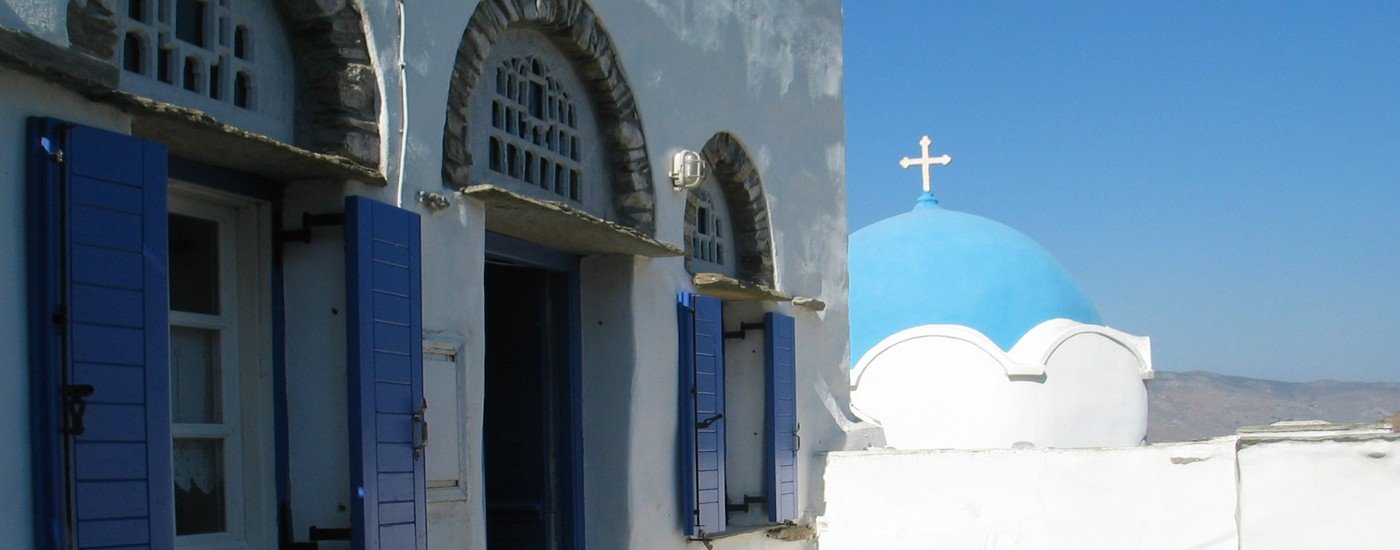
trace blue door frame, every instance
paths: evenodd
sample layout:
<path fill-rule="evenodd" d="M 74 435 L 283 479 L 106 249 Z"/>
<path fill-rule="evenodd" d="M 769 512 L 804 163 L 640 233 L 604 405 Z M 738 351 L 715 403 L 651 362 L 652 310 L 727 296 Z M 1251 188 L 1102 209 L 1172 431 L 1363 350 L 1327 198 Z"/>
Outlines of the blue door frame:
<path fill-rule="evenodd" d="M 556 434 L 555 440 L 567 440 L 560 450 L 566 455 L 558 466 L 567 482 L 555 492 L 567 504 L 566 517 L 561 523 L 567 531 L 560 540 L 572 541 L 572 549 L 579 550 L 584 548 L 584 537 L 582 425 L 580 293 L 579 257 L 543 246 L 487 231 L 485 237 L 485 260 L 541 269 L 559 274 L 553 289 L 568 302 L 557 314 L 555 321 L 563 325 L 568 336 L 553 353 L 568 364 L 567 389 L 557 404 L 569 412 L 566 434 Z"/>

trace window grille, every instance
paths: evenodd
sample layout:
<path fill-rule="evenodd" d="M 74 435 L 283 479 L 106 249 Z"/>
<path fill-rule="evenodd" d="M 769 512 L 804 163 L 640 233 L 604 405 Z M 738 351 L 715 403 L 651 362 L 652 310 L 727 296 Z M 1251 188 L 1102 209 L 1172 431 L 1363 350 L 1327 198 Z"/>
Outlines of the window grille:
<path fill-rule="evenodd" d="M 502 60 L 495 72 L 495 93 L 491 105 L 491 131 L 489 141 L 488 163 L 490 170 L 562 198 L 577 202 L 582 200 L 582 165 L 580 161 L 579 130 L 575 101 L 542 61 L 532 55 Z"/>
<path fill-rule="evenodd" d="M 732 273 L 730 253 L 726 248 L 726 243 L 732 240 L 725 237 L 729 227 L 725 205 L 715 199 L 713 190 L 702 188 L 691 191 L 689 208 L 694 210 L 693 220 L 687 215 L 687 222 L 691 224 L 686 231 L 689 240 L 687 248 L 688 257 L 693 261 L 700 262 L 702 267 L 718 267 L 717 271 L 724 273 Z"/>
<path fill-rule="evenodd" d="M 260 111 L 256 91 L 259 73 L 253 35 L 256 31 L 239 8 L 247 8 L 237 0 L 127 0 L 126 10 L 118 10 L 122 45 L 113 61 L 125 71 L 149 77 L 172 88 L 176 88 L 250 111 Z"/>

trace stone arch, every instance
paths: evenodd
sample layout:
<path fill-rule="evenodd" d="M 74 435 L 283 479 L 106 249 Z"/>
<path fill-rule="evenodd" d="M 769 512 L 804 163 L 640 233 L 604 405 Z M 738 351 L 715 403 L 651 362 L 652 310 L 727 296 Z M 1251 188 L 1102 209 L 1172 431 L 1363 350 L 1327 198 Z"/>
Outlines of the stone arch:
<path fill-rule="evenodd" d="M 279 0 L 274 3 L 279 6 L 292 43 L 296 76 L 295 130 L 297 145 L 313 151 L 344 156 L 377 170 L 379 166 L 381 137 L 379 125 L 380 93 L 377 74 L 372 64 L 365 34 L 365 24 L 357 1 Z"/>
<path fill-rule="evenodd" d="M 326 1 L 320 0 L 274 0 L 291 42 L 295 75 L 295 145 L 316 152 L 342 156 L 377 170 L 380 158 L 380 136 L 378 118 L 380 95 L 377 76 L 371 62 L 361 10 L 355 0 Z M 116 33 L 115 13 L 99 0 L 68 0 L 67 30 L 74 49 L 104 60 L 111 58 L 121 37 Z"/>
<path fill-rule="evenodd" d="M 758 169 L 742 142 L 731 133 L 722 131 L 711 137 L 701 151 L 701 155 L 711 167 L 713 176 L 718 183 L 728 207 L 733 233 L 738 279 L 769 286 L 774 285 L 774 262 L 767 203 Z M 694 215 L 688 205 L 686 215 L 688 220 Z"/>
<path fill-rule="evenodd" d="M 473 164 L 469 140 L 471 94 L 478 89 L 491 48 L 507 28 L 520 26 L 534 29 L 546 36 L 570 58 L 587 86 L 606 147 L 614 209 L 621 223 L 648 235 L 654 234 L 654 195 L 650 165 L 640 115 L 611 39 L 588 4 L 582 0 L 483 0 L 471 16 L 457 52 L 449 92 L 443 146 L 443 179 L 450 184 L 462 187 L 470 183 L 469 169 Z"/>

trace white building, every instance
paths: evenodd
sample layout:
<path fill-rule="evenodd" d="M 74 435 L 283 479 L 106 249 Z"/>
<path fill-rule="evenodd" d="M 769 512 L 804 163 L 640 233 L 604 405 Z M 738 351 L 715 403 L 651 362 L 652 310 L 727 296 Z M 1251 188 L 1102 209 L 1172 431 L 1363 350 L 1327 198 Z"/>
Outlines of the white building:
<path fill-rule="evenodd" d="M 0 0 L 0 348 L 12 352 L 0 375 L 0 489 L 20 501 L 0 511 L 4 542 L 15 548 L 763 548 L 1034 547 L 1046 539 L 1081 548 L 1180 532 L 1192 486 L 1214 491 L 1199 516 L 1233 530 L 1212 541 L 1243 542 L 1246 521 L 1286 541 L 1303 501 L 1281 499 L 1268 483 L 1240 485 L 1271 514 L 1229 516 L 1228 463 L 1204 452 L 1132 446 L 1127 462 L 1092 449 L 885 450 L 885 430 L 897 447 L 1137 444 L 1146 351 L 1131 357 L 1104 351 L 1137 341 L 1070 314 L 1041 316 L 1009 339 L 969 318 L 919 318 L 900 327 L 861 324 L 854 349 L 848 320 L 840 1 L 636 0 Z M 885 380 L 940 372 L 918 368 L 927 351 L 974 357 L 914 390 L 945 391 L 978 378 L 1007 423 L 950 433 L 945 414 L 968 414 L 966 399 L 905 424 L 868 402 L 884 429 L 851 412 L 851 383 L 874 397 Z M 1359 483 L 1363 500 L 1319 500 L 1351 514 L 1332 523 L 1366 543 L 1391 524 L 1397 434 L 1374 433 L 1328 450 L 1306 467 L 1346 462 L 1300 496 L 1325 495 L 1328 483 Z M 1146 483 L 1179 491 L 1153 502 L 1156 524 L 1126 512 Z M 1075 519 L 1116 511 L 1113 536 L 1074 539 Z M 1202 474 L 1193 486 L 1135 462 L 1168 460 Z M 1034 484 L 1047 464 L 1071 456 L 1064 484 Z M 1121 402 L 1106 425 L 1086 397 L 1102 390 Z M 1028 503 L 1090 503 L 1016 521 Z M 1097 364 L 1117 369 L 1112 377 L 1073 375 Z M 914 361 L 882 364 L 877 344 Z M 1026 307 L 1005 297 L 979 302 L 985 308 Z M 962 337 L 929 349 L 926 335 Z"/>
<path fill-rule="evenodd" d="M 5 493 L 34 499 L 0 512 L 0 529 L 13 547 L 202 546 L 269 548 L 281 543 L 394 548 L 680 548 L 721 534 L 746 547 L 801 547 L 765 536 L 763 526 L 809 523 L 822 507 L 811 459 L 820 452 L 866 446 L 849 434 L 840 2 L 693 3 L 615 0 L 2 0 L 0 6 L 0 208 L 0 346 L 13 356 L 0 367 L 0 465 Z M 673 155 L 696 150 L 712 170 L 692 189 L 672 188 Z"/>

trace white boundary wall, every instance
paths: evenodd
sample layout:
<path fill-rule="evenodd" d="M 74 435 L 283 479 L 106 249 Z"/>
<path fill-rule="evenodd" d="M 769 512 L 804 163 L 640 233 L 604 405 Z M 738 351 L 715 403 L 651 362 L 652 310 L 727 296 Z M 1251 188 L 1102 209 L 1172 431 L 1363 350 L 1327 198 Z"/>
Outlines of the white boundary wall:
<path fill-rule="evenodd" d="M 1056 549 L 1194 549 L 1385 548 L 1396 545 L 1394 526 L 1400 524 L 1400 435 L 1337 435 L 1320 439 L 1231 437 L 1199 442 L 1127 448 L 965 451 L 941 450 L 840 452 L 827 454 L 825 477 L 826 514 L 818 522 L 821 549 Z"/>

